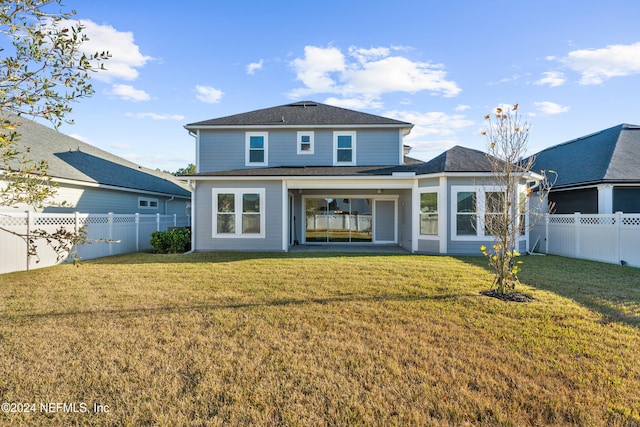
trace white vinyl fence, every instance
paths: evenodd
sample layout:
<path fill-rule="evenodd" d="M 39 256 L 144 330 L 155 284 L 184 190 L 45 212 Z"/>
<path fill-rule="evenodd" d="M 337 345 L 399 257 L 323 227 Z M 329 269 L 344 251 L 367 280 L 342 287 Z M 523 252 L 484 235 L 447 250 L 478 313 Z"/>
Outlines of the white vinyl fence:
<path fill-rule="evenodd" d="M 538 241 L 538 245 L 533 249 L 551 254 L 618 264 L 640 267 L 640 214 L 624 214 L 620 212 L 613 214 L 588 214 L 546 215 L 544 220 L 532 234 L 532 244 Z"/>
<path fill-rule="evenodd" d="M 343 214 L 339 215 L 323 214 L 318 214 L 316 215 L 308 215 L 306 224 L 308 230 L 317 229 L 351 230 L 354 231 L 372 231 L 372 215 L 355 215 Z"/>
<path fill-rule="evenodd" d="M 166 230 L 170 227 L 188 226 L 190 221 L 188 216 L 150 214 L 85 214 L 81 213 L 63 214 L 55 214 L 24 212 L 22 213 L 0 213 L 0 274 L 15 271 L 19 271 L 50 266 L 60 262 L 54 250 L 41 238 L 37 243 L 38 257 L 28 255 L 27 244 L 24 239 L 5 230 L 24 235 L 41 229 L 51 234 L 62 227 L 69 231 L 79 231 L 82 227 L 86 231 L 87 243 L 77 246 L 77 255 L 84 260 L 114 255 L 148 250 L 152 248 L 150 244 L 151 234 L 156 231 Z"/>

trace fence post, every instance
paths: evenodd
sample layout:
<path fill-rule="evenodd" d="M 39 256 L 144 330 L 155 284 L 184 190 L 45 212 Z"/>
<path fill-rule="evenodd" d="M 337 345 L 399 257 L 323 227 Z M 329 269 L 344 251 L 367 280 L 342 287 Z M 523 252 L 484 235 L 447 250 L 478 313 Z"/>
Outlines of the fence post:
<path fill-rule="evenodd" d="M 620 264 L 622 257 L 621 251 L 622 239 L 621 240 L 622 232 L 622 225 L 623 219 L 622 217 L 624 212 L 618 211 L 615 214 L 615 227 L 616 249 L 616 255 L 617 263 Z"/>
<path fill-rule="evenodd" d="M 156 231 L 160 231 L 160 215 L 158 212 L 156 215 Z"/>
<path fill-rule="evenodd" d="M 140 216 L 139 213 L 135 213 L 135 221 L 136 239 L 135 243 L 136 247 L 136 251 L 139 252 L 139 220 Z"/>
<path fill-rule="evenodd" d="M 545 213 L 544 215 L 545 231 L 545 249 L 544 253 L 549 253 L 549 223 L 550 219 L 549 217 L 549 213 Z"/>
<path fill-rule="evenodd" d="M 108 244 L 109 251 L 108 249 L 109 256 L 113 254 L 113 248 L 111 243 L 113 240 L 113 213 L 109 211 L 108 216 L 108 240 L 109 240 L 107 244 Z"/>
<path fill-rule="evenodd" d="M 26 270 L 29 271 L 30 269 L 30 265 L 29 244 L 29 238 L 31 231 L 33 227 L 33 219 L 29 210 L 26 211 L 26 234 L 27 238 L 26 243 Z"/>
<path fill-rule="evenodd" d="M 581 222 L 581 214 L 580 212 L 576 212 L 574 213 L 574 217 L 575 225 L 574 223 L 575 233 L 575 257 L 578 258 L 580 257 L 580 244 L 581 244 L 580 240 Z"/>
<path fill-rule="evenodd" d="M 75 236 L 78 236 L 80 228 L 79 212 L 75 211 L 74 214 L 74 232 Z M 75 247 L 75 248 L 76 254 L 77 254 L 79 250 L 79 246 L 76 242 Z"/>

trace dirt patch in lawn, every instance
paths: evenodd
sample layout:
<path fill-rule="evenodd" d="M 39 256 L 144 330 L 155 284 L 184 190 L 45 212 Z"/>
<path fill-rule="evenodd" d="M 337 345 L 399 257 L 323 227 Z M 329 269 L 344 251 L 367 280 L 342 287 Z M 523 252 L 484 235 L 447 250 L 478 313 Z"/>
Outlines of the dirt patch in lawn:
<path fill-rule="evenodd" d="M 480 294 L 491 297 L 499 299 L 504 301 L 517 302 L 531 302 L 535 299 L 530 295 L 519 292 L 515 292 L 501 293 L 494 289 L 482 291 L 481 290 Z"/>

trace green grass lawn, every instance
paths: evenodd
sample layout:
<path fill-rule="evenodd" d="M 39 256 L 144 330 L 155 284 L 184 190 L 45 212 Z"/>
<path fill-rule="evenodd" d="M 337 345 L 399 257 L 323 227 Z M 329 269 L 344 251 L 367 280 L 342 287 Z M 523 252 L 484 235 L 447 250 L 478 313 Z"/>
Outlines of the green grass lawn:
<path fill-rule="evenodd" d="M 0 393 L 3 402 L 37 405 L 33 413 L 0 412 L 0 425 L 199 425 L 577 425 L 640 426 L 640 269 L 548 256 L 526 256 L 519 289 L 536 298 L 530 303 L 506 302 L 479 294 L 493 282 L 482 257 L 462 258 L 397 255 L 305 253 L 281 254 L 222 253 L 182 255 L 132 254 L 87 262 L 78 268 L 68 265 L 34 271 L 0 275 Z M 96 403 L 104 410 L 94 413 Z"/>

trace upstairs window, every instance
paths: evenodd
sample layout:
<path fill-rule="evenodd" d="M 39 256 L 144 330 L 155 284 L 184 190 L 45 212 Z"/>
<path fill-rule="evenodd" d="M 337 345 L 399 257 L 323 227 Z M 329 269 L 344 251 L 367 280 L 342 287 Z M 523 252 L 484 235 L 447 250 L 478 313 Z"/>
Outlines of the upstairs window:
<path fill-rule="evenodd" d="M 334 132 L 334 165 L 356 165 L 356 132 Z"/>
<path fill-rule="evenodd" d="M 314 154 L 314 132 L 303 131 L 299 131 L 297 134 L 297 154 Z"/>
<path fill-rule="evenodd" d="M 246 132 L 246 159 L 245 166 L 267 166 L 268 162 L 267 160 L 268 148 L 268 132 Z"/>

